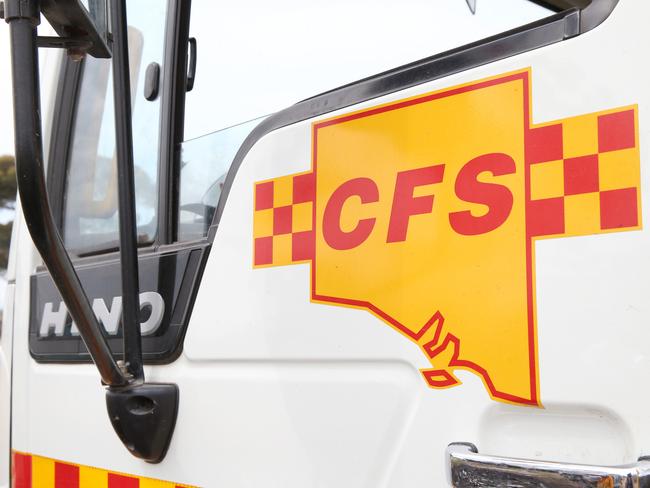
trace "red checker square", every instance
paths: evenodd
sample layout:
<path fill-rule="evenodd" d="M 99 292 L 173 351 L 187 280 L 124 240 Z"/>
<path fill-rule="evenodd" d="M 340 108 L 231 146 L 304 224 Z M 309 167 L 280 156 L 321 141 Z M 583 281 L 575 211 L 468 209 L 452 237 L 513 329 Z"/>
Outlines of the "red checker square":
<path fill-rule="evenodd" d="M 300 261 L 313 259 L 315 246 L 315 235 L 314 231 L 307 231 L 303 232 L 297 232 L 292 235 L 292 261 Z"/>
<path fill-rule="evenodd" d="M 308 173 L 295 176 L 293 179 L 293 203 L 295 204 L 314 201 L 315 197 L 315 177 L 314 173 Z"/>
<path fill-rule="evenodd" d="M 636 188 L 621 189 L 608 191 L 604 191 L 600 193 L 600 219 L 601 229 L 612 229 L 628 227 L 634 227 L 638 225 L 637 192 Z"/>
<path fill-rule="evenodd" d="M 12 472 L 13 470 L 13 481 L 12 488 L 32 488 L 32 461 L 31 456 L 19 453 L 13 453 Z"/>
<path fill-rule="evenodd" d="M 276 235 L 288 234 L 292 232 L 292 206 L 288 206 L 278 207 L 273 209 L 273 234 Z"/>
<path fill-rule="evenodd" d="M 255 210 L 263 210 L 273 208 L 273 200 L 274 188 L 273 181 L 268 182 L 256 184 L 255 191 Z"/>
<path fill-rule="evenodd" d="M 621 112 L 598 116 L 598 130 L 599 152 L 611 151 L 635 147 L 635 129 L 634 110 L 629 110 Z"/>
<path fill-rule="evenodd" d="M 108 488 L 139 488 L 139 479 L 128 476 L 121 475 L 113 473 L 108 473 Z"/>
<path fill-rule="evenodd" d="M 526 160 L 528 164 L 558 160 L 563 159 L 563 133 L 561 123 L 547 126 L 529 129 L 526 134 L 525 144 Z"/>
<path fill-rule="evenodd" d="M 64 463 L 56 462 L 55 465 L 55 487 L 78 488 L 79 486 L 79 468 L 80 467 Z"/>
<path fill-rule="evenodd" d="M 255 266 L 272 264 L 273 260 L 273 237 L 266 237 L 256 238 L 254 244 L 254 262 Z"/>
<path fill-rule="evenodd" d="M 539 236 L 561 234 L 565 232 L 564 209 L 564 197 L 529 201 L 527 205 L 527 210 L 526 217 L 528 234 L 531 236 Z"/>
<path fill-rule="evenodd" d="M 579 157 L 566 159 L 564 161 L 564 189 L 565 195 L 572 195 L 595 192 L 599 191 L 598 155 L 588 155 Z"/>

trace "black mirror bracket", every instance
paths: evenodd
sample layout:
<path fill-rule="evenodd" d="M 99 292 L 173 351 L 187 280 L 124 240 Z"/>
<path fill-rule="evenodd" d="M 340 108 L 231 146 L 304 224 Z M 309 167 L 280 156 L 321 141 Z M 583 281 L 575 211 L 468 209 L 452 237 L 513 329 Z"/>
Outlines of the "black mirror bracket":
<path fill-rule="evenodd" d="M 120 240 L 121 273 L 122 277 L 124 361 L 122 366 L 134 380 L 127 387 L 117 386 L 109 387 L 106 394 L 107 408 L 111 422 L 118 436 L 130 453 L 149 462 L 156 463 L 162 461 L 170 443 L 175 426 L 179 400 L 179 389 L 173 384 L 145 383 L 141 345 L 137 235 L 135 198 L 132 122 L 126 4 L 126 0 L 111 0 L 110 14 L 113 36 L 112 54 L 114 107 L 115 111 Z"/>
<path fill-rule="evenodd" d="M 100 33 L 94 32 L 88 13 L 78 0 L 6 0 L 1 11 L 10 28 L 12 64 L 17 185 L 24 217 L 32 239 L 54 281 L 107 388 L 106 397 L 109 418 L 118 436 L 133 455 L 153 464 L 162 461 L 168 449 L 175 426 L 179 402 L 179 390 L 175 384 L 144 383 L 139 314 L 138 258 L 137 254 L 130 90 L 125 0 L 113 0 L 111 9 L 114 49 L 113 59 L 120 230 L 120 249 L 122 273 L 124 361 L 115 360 L 66 249 L 53 218 L 47 194 L 42 142 L 38 56 L 38 46 L 65 48 L 74 59 L 90 54 L 96 57 L 111 57 Z M 52 22 L 58 20 L 60 38 L 38 38 L 37 33 L 41 12 Z"/>
<path fill-rule="evenodd" d="M 171 441 L 173 434 L 177 416 L 179 400 L 179 390 L 176 384 L 144 383 L 137 385 L 122 387 L 109 387 L 106 393 L 106 401 L 109 418 L 117 435 L 132 455 L 151 463 L 157 463 L 163 460 Z"/>

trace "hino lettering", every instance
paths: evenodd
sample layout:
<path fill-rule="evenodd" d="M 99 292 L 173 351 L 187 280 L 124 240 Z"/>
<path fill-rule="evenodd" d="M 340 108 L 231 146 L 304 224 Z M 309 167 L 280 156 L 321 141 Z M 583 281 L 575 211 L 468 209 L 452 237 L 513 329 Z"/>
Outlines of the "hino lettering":
<path fill-rule="evenodd" d="M 55 309 L 53 302 L 45 302 L 39 332 L 39 337 L 57 336 L 61 337 L 66 335 L 66 325 L 69 321 L 70 316 L 65 304 L 62 300 Z M 154 334 L 160 326 L 163 318 L 165 306 L 164 300 L 159 293 L 153 291 L 140 293 L 140 311 L 150 313 L 145 321 L 140 323 L 141 334 L 145 336 Z M 92 309 L 103 328 L 109 335 L 117 335 L 122 315 L 122 296 L 112 298 L 111 304 L 107 307 L 106 301 L 100 297 L 92 300 Z M 73 320 L 67 332 L 72 336 L 78 336 L 79 332 Z"/>

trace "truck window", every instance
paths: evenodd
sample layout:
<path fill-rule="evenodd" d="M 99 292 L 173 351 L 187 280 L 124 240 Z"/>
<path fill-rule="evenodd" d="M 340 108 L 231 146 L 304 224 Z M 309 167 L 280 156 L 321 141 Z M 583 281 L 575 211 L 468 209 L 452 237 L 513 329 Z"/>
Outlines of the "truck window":
<path fill-rule="evenodd" d="M 119 240 L 118 228 L 113 91 L 110 59 L 97 59 L 87 56 L 84 63 L 71 143 L 64 194 L 63 235 L 66 245 L 71 251 L 80 254 L 115 248 Z M 163 56 L 166 2 L 159 0 L 140 0 L 128 3 L 130 66 L 132 90 L 136 206 L 139 243 L 149 243 L 155 239 L 157 229 L 158 155 L 160 108 L 160 96 L 153 101 L 147 101 L 143 94 L 146 67 L 153 62 L 162 64 Z"/>
<path fill-rule="evenodd" d="M 221 186 L 237 149 L 248 134 L 262 118 L 304 99 L 372 75 L 514 28 L 550 15 L 555 12 L 527 0 L 493 0 L 478 3 L 476 15 L 471 14 L 464 0 L 406 0 L 398 3 L 393 0 L 333 0 L 329 2 L 307 2 L 296 0 L 215 3 L 208 0 L 195 0 L 192 4 L 190 36 L 197 39 L 198 50 L 196 79 L 193 90 L 186 96 L 185 131 L 181 165 L 178 234 L 180 240 L 189 240 L 205 235 L 218 200 Z"/>

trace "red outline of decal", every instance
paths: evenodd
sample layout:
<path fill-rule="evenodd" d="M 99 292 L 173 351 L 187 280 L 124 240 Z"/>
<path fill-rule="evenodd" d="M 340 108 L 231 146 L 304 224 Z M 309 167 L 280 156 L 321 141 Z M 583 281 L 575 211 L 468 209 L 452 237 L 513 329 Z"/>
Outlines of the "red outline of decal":
<path fill-rule="evenodd" d="M 512 403 L 539 406 L 535 306 L 534 295 L 533 238 L 526 225 L 526 265 L 529 369 L 531 390 L 529 399 L 502 392 L 497 390 L 489 374 L 484 368 L 473 362 L 459 359 L 459 351 L 460 339 L 448 333 L 441 344 L 433 350 L 426 352 L 431 358 L 453 344 L 454 352 L 449 366 L 471 370 L 479 375 L 493 398 Z M 524 139 L 530 127 L 530 75 L 529 69 L 462 86 L 373 108 L 313 124 L 312 131 L 312 170 L 317 180 L 317 142 L 318 130 L 325 127 L 422 103 L 521 79 L 523 86 L 524 130 Z M 316 259 L 314 238 L 314 257 L 311 267 L 311 300 L 367 309 L 409 337 L 416 341 L 424 335 L 438 318 L 439 311 L 430 318 L 418 332 L 414 332 L 371 303 L 365 301 L 320 295 L 315 292 L 316 276 Z M 430 385 L 437 387 L 453 386 L 459 382 L 447 370 L 426 370 L 422 372 Z M 528 162 L 522 154 L 525 183 L 525 202 L 530 201 L 530 174 Z M 312 211 L 314 226 L 316 232 L 316 197 Z M 441 334 L 440 324 L 435 337 L 439 339 Z"/>

